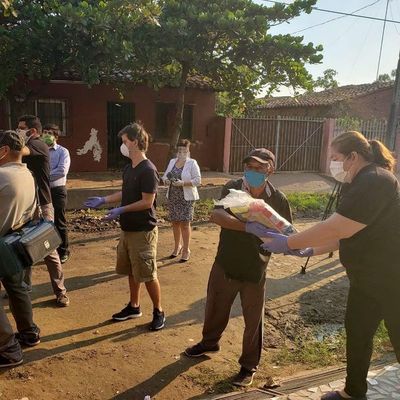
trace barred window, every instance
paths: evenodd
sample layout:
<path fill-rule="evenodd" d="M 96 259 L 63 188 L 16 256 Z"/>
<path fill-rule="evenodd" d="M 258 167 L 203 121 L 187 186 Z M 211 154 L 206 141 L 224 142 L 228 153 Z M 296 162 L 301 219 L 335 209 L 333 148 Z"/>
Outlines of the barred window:
<path fill-rule="evenodd" d="M 18 124 L 18 119 L 21 115 L 28 114 L 32 114 L 39 117 L 43 126 L 47 124 L 55 124 L 59 126 L 60 130 L 60 136 L 66 136 L 68 131 L 67 116 L 67 101 L 62 99 L 38 99 L 26 101 L 19 99 L 14 100 L 9 102 L 10 112 L 10 129 L 15 129 Z"/>

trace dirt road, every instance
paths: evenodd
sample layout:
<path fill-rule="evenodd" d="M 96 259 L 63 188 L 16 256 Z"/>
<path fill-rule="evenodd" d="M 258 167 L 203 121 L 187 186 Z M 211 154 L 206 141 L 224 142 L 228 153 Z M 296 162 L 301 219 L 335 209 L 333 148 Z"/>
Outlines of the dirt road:
<path fill-rule="evenodd" d="M 152 309 L 147 294 L 142 292 L 143 318 L 117 323 L 110 322 L 111 315 L 122 308 L 128 301 L 127 280 L 114 274 L 116 239 L 102 240 L 73 246 L 71 259 L 65 266 L 66 282 L 71 301 L 70 307 L 63 309 L 55 308 L 47 273 L 43 265 L 34 270 L 34 288 L 32 296 L 35 320 L 42 330 L 42 344 L 25 352 L 25 363 L 20 367 L 0 372 L 0 399 L 11 400 L 26 397 L 30 400 L 80 399 L 91 400 L 142 400 L 148 393 L 153 399 L 168 400 L 201 398 L 205 394 L 221 389 L 227 379 L 238 371 L 237 360 L 240 354 L 243 322 L 238 301 L 233 309 L 231 321 L 222 340 L 222 351 L 211 358 L 191 360 L 181 355 L 182 350 L 200 340 L 208 275 L 215 254 L 219 231 L 216 226 L 204 225 L 193 231 L 192 258 L 188 264 L 172 263 L 163 259 L 172 250 L 172 232 L 164 229 L 159 236 L 159 273 L 163 294 L 163 302 L 167 317 L 167 327 L 158 333 L 148 332 L 147 325 L 151 318 Z M 268 277 L 266 347 L 271 347 L 265 352 L 256 383 L 261 386 L 269 376 L 287 376 L 299 370 L 300 366 L 280 367 L 269 362 L 276 346 L 286 339 L 283 332 L 296 334 L 296 321 L 300 318 L 311 324 L 313 318 L 342 319 L 345 288 L 343 269 L 336 258 L 314 262 L 307 275 L 299 275 L 301 260 L 290 257 L 275 257 L 269 268 Z"/>

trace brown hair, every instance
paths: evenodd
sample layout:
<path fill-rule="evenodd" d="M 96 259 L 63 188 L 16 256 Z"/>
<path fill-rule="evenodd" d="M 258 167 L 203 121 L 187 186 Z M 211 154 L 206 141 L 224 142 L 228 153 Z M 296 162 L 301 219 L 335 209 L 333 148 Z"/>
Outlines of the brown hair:
<path fill-rule="evenodd" d="M 138 147 L 140 151 L 146 152 L 148 148 L 149 142 L 149 136 L 140 122 L 136 122 L 126 126 L 118 133 L 118 137 L 120 137 L 120 138 L 125 134 L 126 134 L 129 140 L 134 141 L 132 140 L 137 140 L 138 142 Z"/>
<path fill-rule="evenodd" d="M 20 116 L 18 120 L 20 122 L 25 122 L 26 126 L 27 124 L 28 129 L 36 129 L 39 134 L 43 133 L 42 132 L 42 125 L 39 117 L 38 117 L 34 115 L 22 115 L 24 116 Z"/>
<path fill-rule="evenodd" d="M 377 140 L 367 140 L 360 132 L 354 131 L 348 131 L 336 137 L 331 144 L 338 152 L 347 156 L 353 152 L 355 152 L 362 156 L 367 161 L 372 162 L 392 172 L 394 171 L 395 163 L 396 162 L 391 152 L 384 144 Z"/>
<path fill-rule="evenodd" d="M 43 130 L 51 131 L 56 138 L 57 139 L 58 139 L 60 131 L 60 130 L 59 126 L 53 123 L 49 123 L 44 125 Z"/>
<path fill-rule="evenodd" d="M 185 139 L 181 139 L 181 141 L 180 139 L 176 146 L 177 148 L 179 147 L 183 147 L 187 149 L 188 150 L 189 150 L 191 142 L 189 140 Z"/>

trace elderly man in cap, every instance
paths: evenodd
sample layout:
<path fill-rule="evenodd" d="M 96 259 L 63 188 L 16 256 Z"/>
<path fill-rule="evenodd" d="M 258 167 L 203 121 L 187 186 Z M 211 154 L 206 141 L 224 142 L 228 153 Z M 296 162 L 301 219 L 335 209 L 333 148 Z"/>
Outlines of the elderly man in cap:
<path fill-rule="evenodd" d="M 36 207 L 34 178 L 26 165 L 22 163 L 22 150 L 25 144 L 24 139 L 14 131 L 0 131 L 0 237 L 5 236 L 10 230 L 19 228 L 33 218 Z M 33 321 L 32 307 L 30 298 L 23 283 L 24 272 L 22 271 L 12 276 L 1 277 L 1 282 L 8 294 L 10 309 L 14 317 L 19 332 L 15 336 L 6 315 L 0 297 L 0 367 L 9 367 L 19 365 L 22 361 L 22 354 L 20 345 L 18 341 L 27 346 L 34 346 L 40 343 L 40 331 Z"/>
<path fill-rule="evenodd" d="M 212 212 L 211 221 L 221 226 L 220 240 L 214 264 L 211 271 L 208 284 L 205 317 L 202 334 L 202 340 L 197 344 L 185 350 L 185 354 L 190 357 L 197 357 L 220 350 L 220 340 L 229 320 L 231 308 L 236 296 L 240 294 L 242 309 L 245 325 L 242 352 L 239 362 L 241 367 L 232 384 L 243 387 L 251 385 L 260 360 L 263 341 L 263 323 L 266 280 L 266 269 L 271 253 L 260 254 L 260 246 L 262 242 L 256 235 L 257 231 L 254 223 L 243 223 L 222 208 L 217 208 Z M 278 213 L 291 222 L 292 218 L 289 204 L 285 196 L 269 182 L 268 177 L 274 172 L 275 162 L 275 154 L 264 148 L 254 149 L 243 161 L 244 167 L 244 177 L 229 182 L 222 188 L 222 198 L 229 194 L 229 189 L 233 189 L 246 191 L 254 198 L 263 200 L 275 209 Z"/>

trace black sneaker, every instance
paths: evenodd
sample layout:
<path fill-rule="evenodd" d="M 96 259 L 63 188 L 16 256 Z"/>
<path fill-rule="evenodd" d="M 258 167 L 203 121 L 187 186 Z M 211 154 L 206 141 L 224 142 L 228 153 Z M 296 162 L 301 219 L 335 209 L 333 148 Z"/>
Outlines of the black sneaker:
<path fill-rule="evenodd" d="M 19 344 L 25 345 L 31 347 L 38 345 L 40 342 L 40 329 L 37 327 L 31 329 L 20 332 L 15 334 L 16 339 L 21 343 Z"/>
<path fill-rule="evenodd" d="M 253 379 L 255 372 L 251 371 L 248 370 L 243 367 L 242 366 L 239 372 L 234 379 L 232 383 L 235 386 L 241 387 L 245 387 L 249 386 L 253 383 Z"/>
<path fill-rule="evenodd" d="M 199 357 L 208 353 L 214 353 L 219 351 L 220 350 L 220 346 L 218 344 L 214 346 L 208 347 L 204 346 L 201 342 L 189 348 L 187 348 L 184 352 L 184 354 L 189 357 Z"/>
<path fill-rule="evenodd" d="M 153 319 L 149 326 L 149 329 L 153 331 L 162 330 L 160 329 L 164 328 L 166 319 L 165 317 L 165 313 L 162 311 L 157 310 L 159 309 L 154 309 L 153 314 Z"/>
<path fill-rule="evenodd" d="M 130 303 L 128 303 L 128 305 L 119 312 L 115 314 L 112 315 L 112 319 L 118 321 L 124 321 L 129 319 L 141 317 L 142 313 L 140 309 L 140 306 L 136 307 L 132 307 Z"/>
<path fill-rule="evenodd" d="M 0 368 L 4 368 L 13 367 L 17 366 L 23 363 L 23 359 L 21 358 L 20 360 L 14 361 L 7 358 L 1 355 L 0 356 Z"/>

